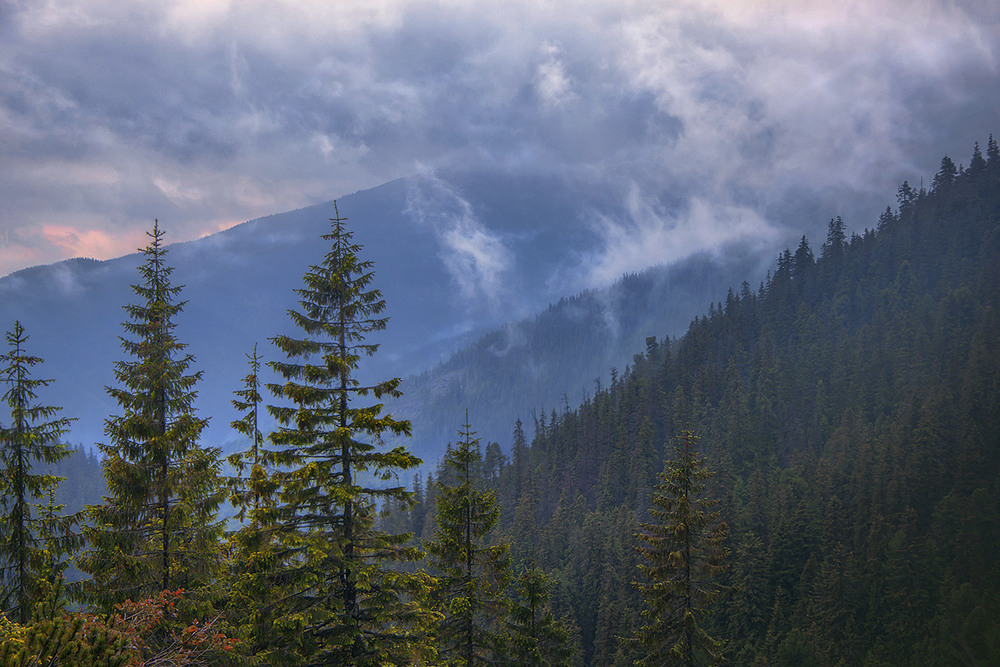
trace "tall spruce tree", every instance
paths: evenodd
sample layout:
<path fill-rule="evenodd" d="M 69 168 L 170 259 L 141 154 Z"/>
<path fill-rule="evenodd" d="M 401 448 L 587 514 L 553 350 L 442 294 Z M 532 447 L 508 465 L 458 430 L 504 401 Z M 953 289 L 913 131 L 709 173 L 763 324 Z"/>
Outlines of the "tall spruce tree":
<path fill-rule="evenodd" d="M 660 474 L 660 481 L 651 497 L 651 514 L 655 522 L 640 524 L 641 531 L 637 536 L 642 543 L 637 549 L 646 562 L 638 566 L 648 580 L 635 584 L 647 601 L 643 614 L 648 621 L 638 632 L 638 638 L 646 656 L 639 664 L 680 664 L 689 666 L 721 663 L 724 642 L 709 635 L 703 626 L 711 605 L 724 591 L 726 587 L 712 579 L 726 570 L 729 551 L 724 545 L 729 529 L 715 508 L 718 501 L 701 497 L 707 479 L 713 475 L 694 451 L 698 437 L 686 430 L 681 433 L 675 446 L 676 458 L 668 463 L 667 471 Z"/>
<path fill-rule="evenodd" d="M 36 389 L 47 386 L 52 380 L 31 378 L 31 369 L 43 360 L 28 354 L 24 346 L 28 338 L 20 321 L 15 321 L 13 330 L 5 333 L 9 351 L 0 358 L 5 365 L 1 372 L 8 387 L 2 398 L 9 409 L 9 426 L 0 430 L 0 523 L 4 527 L 0 541 L 0 610 L 22 624 L 30 618 L 32 602 L 40 597 L 42 581 L 48 562 L 45 556 L 45 543 L 54 539 L 56 530 L 65 522 L 32 515 L 62 478 L 38 472 L 39 464 L 52 464 L 68 456 L 69 450 L 58 441 L 73 420 L 55 417 L 61 408 L 37 403 Z"/>
<path fill-rule="evenodd" d="M 176 300 L 183 287 L 170 284 L 173 268 L 166 265 L 162 231 L 155 220 L 148 245 L 141 250 L 144 260 L 138 268 L 141 280 L 131 286 L 140 303 L 124 306 L 129 318 L 122 325 L 127 335 L 119 338 L 124 351 L 134 359 L 116 362 L 114 370 L 119 386 L 105 388 L 118 403 L 123 413 L 105 420 L 106 443 L 98 444 L 105 457 L 103 468 L 108 491 L 104 504 L 87 507 L 88 525 L 83 532 L 91 548 L 79 560 L 81 569 L 92 577 L 82 583 L 82 596 L 106 612 L 125 600 L 137 601 L 162 591 L 181 588 L 192 591 L 210 583 L 217 559 L 217 543 L 223 529 L 215 513 L 225 494 L 218 475 L 218 449 L 200 447 L 198 440 L 207 420 L 194 415 L 195 386 L 202 372 L 189 372 L 194 360 L 174 334 L 175 318 L 187 302 Z"/>
<path fill-rule="evenodd" d="M 292 631 L 282 640 L 289 649 L 280 659 L 289 664 L 299 660 L 310 664 L 377 665 L 411 660 L 421 647 L 421 625 L 428 617 L 414 599 L 427 578 L 394 570 L 393 561 L 415 561 L 423 556 L 418 550 L 403 546 L 410 536 L 385 534 L 374 525 L 376 506 L 391 501 L 408 501 L 411 493 L 396 483 L 398 471 L 414 468 L 421 462 L 403 446 L 386 448 L 383 437 L 410 435 L 410 423 L 382 413 L 382 398 L 400 396 L 398 378 L 366 385 L 358 377 L 359 362 L 379 348 L 367 336 L 386 328 L 385 303 L 379 291 L 372 288 L 372 262 L 359 259 L 360 246 L 355 243 L 335 205 L 330 231 L 321 237 L 331 245 L 322 263 L 309 268 L 298 291 L 300 309 L 287 312 L 304 337 L 280 335 L 270 339 L 287 359 L 268 363 L 285 381 L 267 386 L 276 398 L 291 404 L 267 407 L 279 426 L 269 437 L 273 447 L 265 453 L 265 462 L 275 468 L 280 492 L 276 517 L 285 564 L 274 572 L 275 581 L 286 588 L 279 626 Z"/>
<path fill-rule="evenodd" d="M 503 616 L 507 604 L 502 596 L 508 580 L 508 547 L 505 543 L 490 545 L 485 540 L 499 518 L 499 508 L 495 491 L 481 489 L 477 473 L 481 467 L 480 446 L 466 414 L 466 421 L 459 433 L 460 439 L 455 447 L 448 446 L 443 462 L 444 469 L 440 475 L 436 505 L 437 524 L 434 541 L 427 544 L 432 566 L 441 572 L 435 594 L 445 613 L 439 634 L 441 654 L 450 664 L 473 665 L 491 664 L 498 653 L 498 622 Z"/>

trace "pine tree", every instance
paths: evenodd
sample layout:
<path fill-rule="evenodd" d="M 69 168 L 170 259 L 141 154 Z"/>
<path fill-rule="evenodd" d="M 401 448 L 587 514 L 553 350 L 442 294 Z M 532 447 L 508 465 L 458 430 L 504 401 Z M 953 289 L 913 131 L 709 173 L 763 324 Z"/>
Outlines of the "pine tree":
<path fill-rule="evenodd" d="M 386 305 L 379 291 L 372 288 L 372 262 L 359 259 L 359 250 L 336 207 L 329 232 L 321 237 L 332 245 L 321 264 L 310 266 L 297 293 L 301 310 L 288 310 L 292 322 L 305 333 L 302 339 L 283 334 L 270 339 L 288 360 L 268 363 L 286 382 L 267 386 L 276 398 L 292 404 L 267 407 L 279 426 L 269 439 L 274 447 L 265 453 L 265 463 L 274 467 L 281 491 L 276 516 L 285 562 L 273 575 L 285 588 L 286 605 L 279 623 L 297 643 L 282 660 L 345 665 L 380 664 L 411 659 L 421 647 L 419 635 L 428 616 L 416 601 L 427 577 L 393 570 L 392 563 L 418 560 L 423 554 L 404 545 L 409 535 L 388 535 L 375 527 L 376 506 L 392 500 L 409 501 L 412 494 L 403 487 L 385 484 L 397 479 L 397 472 L 413 468 L 421 462 L 401 445 L 387 450 L 382 439 L 410 435 L 410 423 L 382 413 L 382 398 L 399 397 L 399 378 L 363 385 L 358 377 L 359 361 L 379 348 L 365 338 L 385 328 L 388 319 L 380 316 Z"/>
<path fill-rule="evenodd" d="M 636 548 L 647 562 L 638 566 L 649 581 L 635 584 L 645 597 L 647 606 L 643 613 L 648 623 L 638 631 L 638 638 L 647 654 L 642 664 L 717 664 L 721 662 L 724 642 L 709 635 L 703 626 L 711 604 L 726 588 L 712 579 L 728 569 L 725 561 L 730 551 L 723 544 L 729 534 L 727 525 L 719 520 L 719 513 L 714 509 L 717 501 L 701 497 L 707 479 L 713 474 L 706 469 L 704 459 L 696 456 L 695 447 L 698 437 L 689 431 L 683 431 L 675 447 L 676 459 L 669 462 L 667 471 L 660 474 L 660 481 L 651 497 L 652 508 L 650 512 L 656 522 L 639 524 L 642 531 L 637 536 L 643 544 Z"/>
<path fill-rule="evenodd" d="M 497 652 L 496 624 L 503 614 L 505 603 L 501 597 L 508 579 L 508 548 L 506 544 L 487 545 L 486 539 L 500 515 L 495 491 L 482 489 L 475 473 L 481 464 L 480 440 L 476 436 L 466 414 L 466 421 L 459 433 L 460 439 L 455 447 L 448 446 L 442 465 L 451 475 L 439 475 L 439 480 L 450 478 L 454 483 L 439 483 L 436 510 L 437 525 L 433 541 L 427 544 L 431 564 L 440 574 L 435 597 L 445 610 L 439 634 L 442 657 L 457 664 L 470 666 L 490 663 Z"/>
<path fill-rule="evenodd" d="M 31 378 L 31 368 L 42 362 L 41 358 L 30 356 L 24 348 L 28 338 L 20 321 L 16 321 L 13 330 L 5 334 L 9 352 L 0 358 L 5 364 L 2 373 L 8 388 L 2 397 L 9 409 L 10 426 L 0 429 L 0 523 L 3 527 L 0 549 L 0 612 L 8 613 L 20 623 L 26 623 L 31 613 L 31 600 L 38 599 L 45 561 L 45 542 L 54 538 L 59 521 L 43 521 L 43 517 L 33 517 L 33 509 L 63 478 L 37 472 L 36 464 L 51 464 L 67 457 L 70 451 L 58 440 L 66 431 L 72 419 L 55 417 L 61 408 L 37 404 L 36 388 L 47 386 L 52 380 Z"/>
<path fill-rule="evenodd" d="M 218 449 L 199 447 L 198 439 L 208 420 L 194 416 L 195 385 L 202 373 L 188 373 L 194 359 L 176 338 L 174 318 L 187 303 L 176 299 L 182 287 L 170 284 L 172 269 L 165 261 L 164 234 L 155 221 L 148 245 L 141 250 L 144 260 L 138 269 L 142 280 L 131 287 L 141 303 L 124 306 L 130 320 L 122 324 L 127 336 L 120 337 L 123 349 L 133 360 L 116 362 L 114 371 L 120 386 L 106 388 L 123 412 L 106 420 L 105 430 L 108 441 L 98 446 L 106 458 L 103 465 L 108 491 L 104 504 L 87 507 L 88 524 L 83 533 L 91 547 L 80 560 L 80 567 L 93 578 L 82 583 L 82 596 L 106 612 L 125 600 L 137 601 L 165 590 L 183 588 L 190 591 L 210 583 L 217 558 L 217 543 L 222 530 L 215 513 L 225 494 L 218 477 Z"/>

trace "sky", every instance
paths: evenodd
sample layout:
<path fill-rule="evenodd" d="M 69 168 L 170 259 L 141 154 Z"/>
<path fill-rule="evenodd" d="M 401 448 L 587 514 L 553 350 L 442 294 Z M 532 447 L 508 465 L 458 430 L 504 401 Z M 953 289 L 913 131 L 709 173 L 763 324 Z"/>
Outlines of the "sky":
<path fill-rule="evenodd" d="M 967 164 L 973 143 L 1000 131 L 1000 3 L 971 0 L 746 0 L 357 0 L 226 1 L 6 0 L 0 3 L 0 274 L 78 256 L 108 259 L 142 247 L 153 217 L 159 218 L 175 241 L 197 238 L 264 215 L 307 206 L 408 175 L 471 168 L 572 178 L 605 187 L 622 201 L 624 217 L 583 221 L 604 236 L 603 252 L 591 262 L 591 283 L 602 283 L 661 258 L 726 243 L 774 240 L 787 225 L 776 214 L 794 200 L 820 196 L 834 208 L 868 196 L 887 203 L 903 178 L 929 182 L 943 154 Z M 456 247 L 483 240 L 484 230 L 472 227 L 467 238 L 449 238 Z"/>

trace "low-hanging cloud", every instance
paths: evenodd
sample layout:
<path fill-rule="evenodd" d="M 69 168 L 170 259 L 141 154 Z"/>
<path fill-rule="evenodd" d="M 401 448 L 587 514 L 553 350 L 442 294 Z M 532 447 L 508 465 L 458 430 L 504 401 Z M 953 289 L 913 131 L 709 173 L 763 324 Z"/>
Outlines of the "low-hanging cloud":
<path fill-rule="evenodd" d="M 238 220 L 298 208 L 420 170 L 484 168 L 566 175 L 609 190 L 622 201 L 648 201 L 620 219 L 606 220 L 606 253 L 595 259 L 592 283 L 635 262 L 733 238 L 767 240 L 789 223 L 781 212 L 791 198 L 818 193 L 848 207 L 877 192 L 882 199 L 903 179 L 930 175 L 942 153 L 963 162 L 972 145 L 1000 127 L 1000 8 L 971 0 L 892 0 L 880 3 L 785 0 L 738 3 L 722 0 L 509 2 L 396 0 L 379 2 L 307 0 L 267 3 L 191 0 L 133 4 L 109 0 L 5 4 L 0 25 L 0 274 L 73 255 L 73 246 L 45 237 L 45 224 L 73 228 L 79 239 L 110 237 L 102 258 L 124 252 L 114 239 L 134 234 L 158 216 L 176 239 L 194 238 Z M 458 226 L 444 242 L 453 245 L 480 292 L 493 289 L 505 270 L 502 245 L 490 230 Z"/>
<path fill-rule="evenodd" d="M 781 231 L 750 207 L 721 203 L 693 195 L 683 206 L 669 208 L 656 198 L 643 192 L 633 184 L 618 218 L 595 212 L 588 223 L 601 242 L 599 253 L 580 263 L 582 275 L 574 277 L 560 276 L 559 281 L 582 282 L 587 287 L 600 287 L 608 285 L 638 268 L 670 264 L 684 257 L 737 243 L 765 248 L 781 241 Z"/>
<path fill-rule="evenodd" d="M 420 224 L 429 226 L 433 229 L 441 247 L 439 257 L 460 289 L 461 295 L 469 302 L 484 302 L 491 307 L 498 307 L 507 296 L 507 274 L 513 270 L 513 256 L 501 238 L 483 226 L 476 216 L 471 205 L 449 184 L 432 174 L 427 174 L 418 180 L 418 187 L 411 187 L 408 192 L 406 213 Z"/>

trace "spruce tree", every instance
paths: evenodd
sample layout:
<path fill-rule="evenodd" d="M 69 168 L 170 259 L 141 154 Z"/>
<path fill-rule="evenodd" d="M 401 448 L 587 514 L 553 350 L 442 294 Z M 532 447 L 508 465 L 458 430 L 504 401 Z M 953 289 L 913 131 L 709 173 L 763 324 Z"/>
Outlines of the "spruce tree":
<path fill-rule="evenodd" d="M 494 490 L 481 490 L 477 472 L 481 465 L 480 444 L 467 419 L 459 433 L 461 438 L 455 447 L 448 446 L 443 462 L 445 470 L 438 478 L 451 481 L 438 484 L 435 539 L 427 544 L 431 565 L 440 573 L 435 595 L 445 614 L 439 633 L 439 643 L 443 657 L 455 664 L 470 666 L 491 663 L 498 650 L 497 621 L 502 618 L 506 603 L 502 597 L 508 578 L 508 548 L 506 544 L 487 545 L 486 538 L 499 518 L 498 502 Z"/>
<path fill-rule="evenodd" d="M 63 522 L 33 515 L 33 509 L 37 509 L 62 478 L 37 471 L 40 464 L 52 464 L 68 456 L 69 450 L 58 441 L 73 420 L 55 417 L 61 408 L 37 403 L 36 389 L 49 385 L 51 380 L 31 378 L 31 370 L 43 359 L 29 355 L 25 348 L 28 337 L 20 321 L 15 321 L 13 330 L 5 333 L 9 352 L 0 358 L 5 365 L 1 372 L 8 387 L 2 398 L 9 409 L 9 426 L 0 430 L 0 521 L 3 528 L 0 539 L 0 610 L 23 624 L 30 618 L 32 601 L 39 598 L 48 559 L 44 556 L 46 544 L 54 539 L 56 530 Z"/>
<path fill-rule="evenodd" d="M 514 599 L 505 626 L 507 631 L 509 650 L 507 654 L 512 664 L 534 667 L 569 666 L 573 664 L 573 648 L 570 632 L 562 621 L 556 618 L 547 604 L 557 581 L 536 567 L 530 567 L 513 581 Z"/>
<path fill-rule="evenodd" d="M 257 352 L 256 343 L 251 354 L 246 355 L 250 370 L 242 380 L 243 386 L 234 392 L 236 398 L 231 401 L 232 406 L 243 413 L 240 419 L 231 422 L 231 427 L 249 440 L 249 446 L 247 450 L 230 455 L 227 460 L 237 472 L 237 476 L 230 479 L 231 503 L 237 510 L 237 517 L 242 522 L 247 519 L 251 525 L 259 525 L 262 520 L 260 514 L 272 490 L 267 473 L 263 466 L 263 455 L 264 437 L 259 424 L 259 412 L 262 401 L 260 375 L 262 358 Z M 247 477 L 243 477 L 243 472 L 247 472 Z"/>
<path fill-rule="evenodd" d="M 653 522 L 640 524 L 641 532 L 637 536 L 642 543 L 637 549 L 646 562 L 638 566 L 648 580 L 635 584 L 646 599 L 646 608 L 642 613 L 648 622 L 638 631 L 638 639 L 646 655 L 640 664 L 680 664 L 689 666 L 721 663 L 724 642 L 709 635 L 703 626 L 712 604 L 726 588 L 712 579 L 726 570 L 729 551 L 723 544 L 728 535 L 728 528 L 714 508 L 718 501 L 701 497 L 707 479 L 714 474 L 707 470 L 704 459 L 696 456 L 695 447 L 698 437 L 689 431 L 683 431 L 675 448 L 676 459 L 668 463 L 667 471 L 659 475 L 660 481 L 651 497 Z"/>
<path fill-rule="evenodd" d="M 194 360 L 175 336 L 175 319 L 187 302 L 176 300 L 182 288 L 169 282 L 173 269 L 165 262 L 164 234 L 155 221 L 148 245 L 141 250 L 144 260 L 138 268 L 141 280 L 131 286 L 140 303 L 124 306 L 129 319 L 122 325 L 127 335 L 119 338 L 124 351 L 134 359 L 116 362 L 114 370 L 119 386 L 106 388 L 123 412 L 106 420 L 105 433 L 109 441 L 98 445 L 105 457 L 103 468 L 108 491 L 104 504 L 87 507 L 88 526 L 83 530 L 90 547 L 80 560 L 80 568 L 92 577 L 82 583 L 82 597 L 106 612 L 125 600 L 137 601 L 166 590 L 182 588 L 190 591 L 208 584 L 213 578 L 221 527 L 215 513 L 225 494 L 218 477 L 218 449 L 200 447 L 198 440 L 207 420 L 194 415 L 195 386 L 202 372 L 189 372 Z"/>
<path fill-rule="evenodd" d="M 290 404 L 267 407 L 279 426 L 269 437 L 273 447 L 265 453 L 265 463 L 274 467 L 280 491 L 276 520 L 285 565 L 274 572 L 274 581 L 284 587 L 284 602 L 278 625 L 290 631 L 283 640 L 290 652 L 280 658 L 286 663 L 302 660 L 314 664 L 364 665 L 408 661 L 421 646 L 420 634 L 427 615 L 415 600 L 427 578 L 393 569 L 394 561 L 417 561 L 423 554 L 404 545 L 410 536 L 386 534 L 375 527 L 376 507 L 392 500 L 409 501 L 411 493 L 398 484 L 397 473 L 421 463 L 404 446 L 386 447 L 384 438 L 410 435 L 410 423 L 382 413 L 382 399 L 399 397 L 399 378 L 368 384 L 359 379 L 360 360 L 377 352 L 378 345 L 368 341 L 369 335 L 384 329 L 388 319 L 380 316 L 386 306 L 379 291 L 372 288 L 372 263 L 359 258 L 360 249 L 336 207 L 329 232 L 321 237 L 331 245 L 321 264 L 310 266 L 298 291 L 300 309 L 287 311 L 303 336 L 280 335 L 270 339 L 287 359 L 268 363 L 285 381 L 267 385 L 275 397 Z"/>
<path fill-rule="evenodd" d="M 220 605 L 225 608 L 234 634 L 242 643 L 245 654 L 255 659 L 270 658 L 269 635 L 275 619 L 274 610 L 280 591 L 271 585 L 270 576 L 279 561 L 274 522 L 276 482 L 264 464 L 264 436 L 260 429 L 261 387 L 260 375 L 262 358 L 255 345 L 251 354 L 246 355 L 250 371 L 242 379 L 242 387 L 234 392 L 233 406 L 243 415 L 230 423 L 231 427 L 249 440 L 247 449 L 230 455 L 227 460 L 237 474 L 229 479 L 230 500 L 240 524 L 238 529 L 228 535 L 227 574 L 219 588 Z"/>

